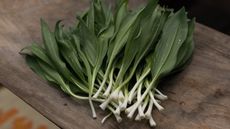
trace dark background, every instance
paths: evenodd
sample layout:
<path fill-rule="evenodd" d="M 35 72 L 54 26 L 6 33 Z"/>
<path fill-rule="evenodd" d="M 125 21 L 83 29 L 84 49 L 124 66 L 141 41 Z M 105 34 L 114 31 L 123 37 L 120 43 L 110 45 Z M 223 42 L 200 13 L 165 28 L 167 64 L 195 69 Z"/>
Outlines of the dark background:
<path fill-rule="evenodd" d="M 165 5 L 166 6 L 171 7 L 177 10 L 184 6 L 185 6 L 187 11 L 188 11 L 189 17 L 196 17 L 196 21 L 203 24 L 218 30 L 229 35 L 230 35 L 230 0 L 160 0 L 161 5 Z"/>

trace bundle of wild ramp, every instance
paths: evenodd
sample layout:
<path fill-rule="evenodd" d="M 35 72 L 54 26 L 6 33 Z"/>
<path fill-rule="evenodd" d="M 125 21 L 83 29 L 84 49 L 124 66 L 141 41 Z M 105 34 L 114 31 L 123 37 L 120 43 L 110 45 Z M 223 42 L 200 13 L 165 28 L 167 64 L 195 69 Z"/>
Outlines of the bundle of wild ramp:
<path fill-rule="evenodd" d="M 155 106 L 160 111 L 164 109 L 160 104 L 160 102 L 167 99 L 167 96 L 161 93 L 157 88 L 158 82 L 164 77 L 172 73 L 182 69 L 188 64 L 191 58 L 194 47 L 193 41 L 194 21 L 187 19 L 186 13 L 184 7 L 175 13 L 171 10 L 159 6 L 157 0 L 149 0 L 146 6 L 131 11 L 127 9 L 127 0 L 119 0 L 116 4 L 114 11 L 106 6 L 104 1 L 100 0 L 92 0 L 89 10 L 81 16 L 77 17 L 77 24 L 69 29 L 64 29 L 59 20 L 57 23 L 54 32 L 51 32 L 46 23 L 41 19 L 42 36 L 44 45 L 41 46 L 35 43 L 23 49 L 21 53 L 26 55 L 26 61 L 33 71 L 49 82 L 57 85 L 66 93 L 73 97 L 80 99 L 88 100 L 90 104 L 94 119 L 96 114 L 93 104 L 95 101 L 101 103 L 100 106 L 103 110 L 107 109 L 112 112 L 101 121 L 104 122 L 109 116 L 113 114 L 119 123 L 122 119 L 120 113 L 125 112 L 128 118 L 133 118 L 135 114 L 135 120 L 148 119 L 151 126 L 155 126 L 156 124 L 152 116 L 152 111 Z"/>

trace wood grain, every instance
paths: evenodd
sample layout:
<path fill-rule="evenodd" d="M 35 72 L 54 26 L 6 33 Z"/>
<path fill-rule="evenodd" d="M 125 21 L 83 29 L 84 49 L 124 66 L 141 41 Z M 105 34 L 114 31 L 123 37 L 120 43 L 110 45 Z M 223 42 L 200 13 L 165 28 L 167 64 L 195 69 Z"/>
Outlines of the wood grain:
<path fill-rule="evenodd" d="M 40 26 L 39 22 L 41 17 L 47 20 L 50 25 L 54 25 L 55 21 L 63 18 L 67 24 L 72 24 L 74 20 L 75 14 L 78 14 L 87 7 L 88 2 L 81 0 L 19 0 L 0 0 L 0 83 L 10 90 L 45 116 L 62 128 L 67 129 L 149 129 L 147 121 L 141 122 L 134 122 L 127 120 L 119 124 L 112 118 L 107 121 L 103 126 L 100 121 L 105 114 L 98 107 L 98 119 L 92 119 L 90 109 L 87 102 L 77 101 L 71 99 L 56 88 L 50 86 L 30 70 L 26 65 L 24 59 L 18 52 L 25 46 L 34 41 L 41 41 L 40 32 Z M 190 66 L 184 71 L 169 79 L 161 84 L 163 91 L 171 98 L 161 104 L 166 108 L 163 112 L 159 113 L 156 109 L 153 113 L 158 125 L 155 129 L 230 129 L 230 37 L 199 24 L 196 24 L 195 41 L 196 47 L 194 57 Z M 139 4 L 136 0 L 131 0 L 133 6 Z"/>

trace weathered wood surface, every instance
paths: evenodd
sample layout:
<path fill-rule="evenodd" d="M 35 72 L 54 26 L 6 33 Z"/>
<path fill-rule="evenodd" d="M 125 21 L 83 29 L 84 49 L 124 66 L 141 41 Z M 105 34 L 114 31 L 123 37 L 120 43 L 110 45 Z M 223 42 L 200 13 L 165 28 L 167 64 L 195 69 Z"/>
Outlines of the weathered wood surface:
<path fill-rule="evenodd" d="M 0 0 L 0 82 L 7 88 L 20 97 L 45 116 L 62 128 L 69 129 L 146 129 L 150 128 L 146 122 L 139 122 L 125 121 L 119 124 L 112 118 L 103 125 L 99 122 L 105 114 L 98 108 L 98 119 L 95 120 L 91 118 L 91 112 L 87 102 L 75 101 L 65 95 L 57 89 L 47 85 L 46 82 L 41 79 L 30 70 L 26 65 L 22 56 L 18 54 L 21 48 L 27 45 L 33 41 L 41 41 L 39 20 L 41 16 L 48 21 L 50 25 L 54 25 L 55 21 L 64 18 L 66 23 L 73 23 L 75 14 L 81 10 L 87 8 L 88 2 L 81 0 L 4 0 Z M 167 81 L 162 83 L 163 91 L 171 98 L 161 104 L 166 108 L 161 114 L 156 109 L 153 113 L 158 125 L 155 129 L 230 129 L 230 37 L 199 24 L 196 25 L 195 39 L 196 47 L 193 61 L 187 69 Z M 133 5 L 138 4 L 135 0 L 131 1 Z"/>

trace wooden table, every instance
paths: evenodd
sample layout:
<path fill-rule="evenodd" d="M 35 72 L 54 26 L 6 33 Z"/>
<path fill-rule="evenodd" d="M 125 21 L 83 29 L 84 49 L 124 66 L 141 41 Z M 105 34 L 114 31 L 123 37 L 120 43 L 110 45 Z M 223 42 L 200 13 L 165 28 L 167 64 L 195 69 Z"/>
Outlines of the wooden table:
<path fill-rule="evenodd" d="M 47 85 L 48 84 L 31 71 L 26 65 L 23 57 L 17 53 L 22 48 L 33 41 L 41 41 L 39 18 L 41 17 L 47 20 L 50 25 L 54 25 L 55 21 L 63 18 L 67 24 L 73 23 L 75 14 L 78 14 L 87 7 L 88 2 L 84 0 L 7 0 L 0 0 L 0 83 L 10 90 L 45 116 L 62 128 L 69 129 L 148 129 L 150 128 L 146 121 L 142 122 L 134 122 L 127 120 L 119 124 L 115 120 L 114 118 L 110 118 L 103 126 L 100 121 L 105 114 L 98 107 L 98 119 L 95 120 L 91 118 L 91 112 L 87 102 L 78 101 L 74 101 L 57 89 Z M 230 129 L 230 37 L 200 24 L 196 24 L 195 39 L 196 46 L 194 58 L 190 66 L 184 71 L 167 81 L 162 83 L 163 90 L 169 97 L 169 99 L 161 104 L 166 108 L 162 113 L 154 110 L 154 117 L 158 124 L 157 129 Z M 131 0 L 133 6 L 138 3 L 136 1 Z"/>

